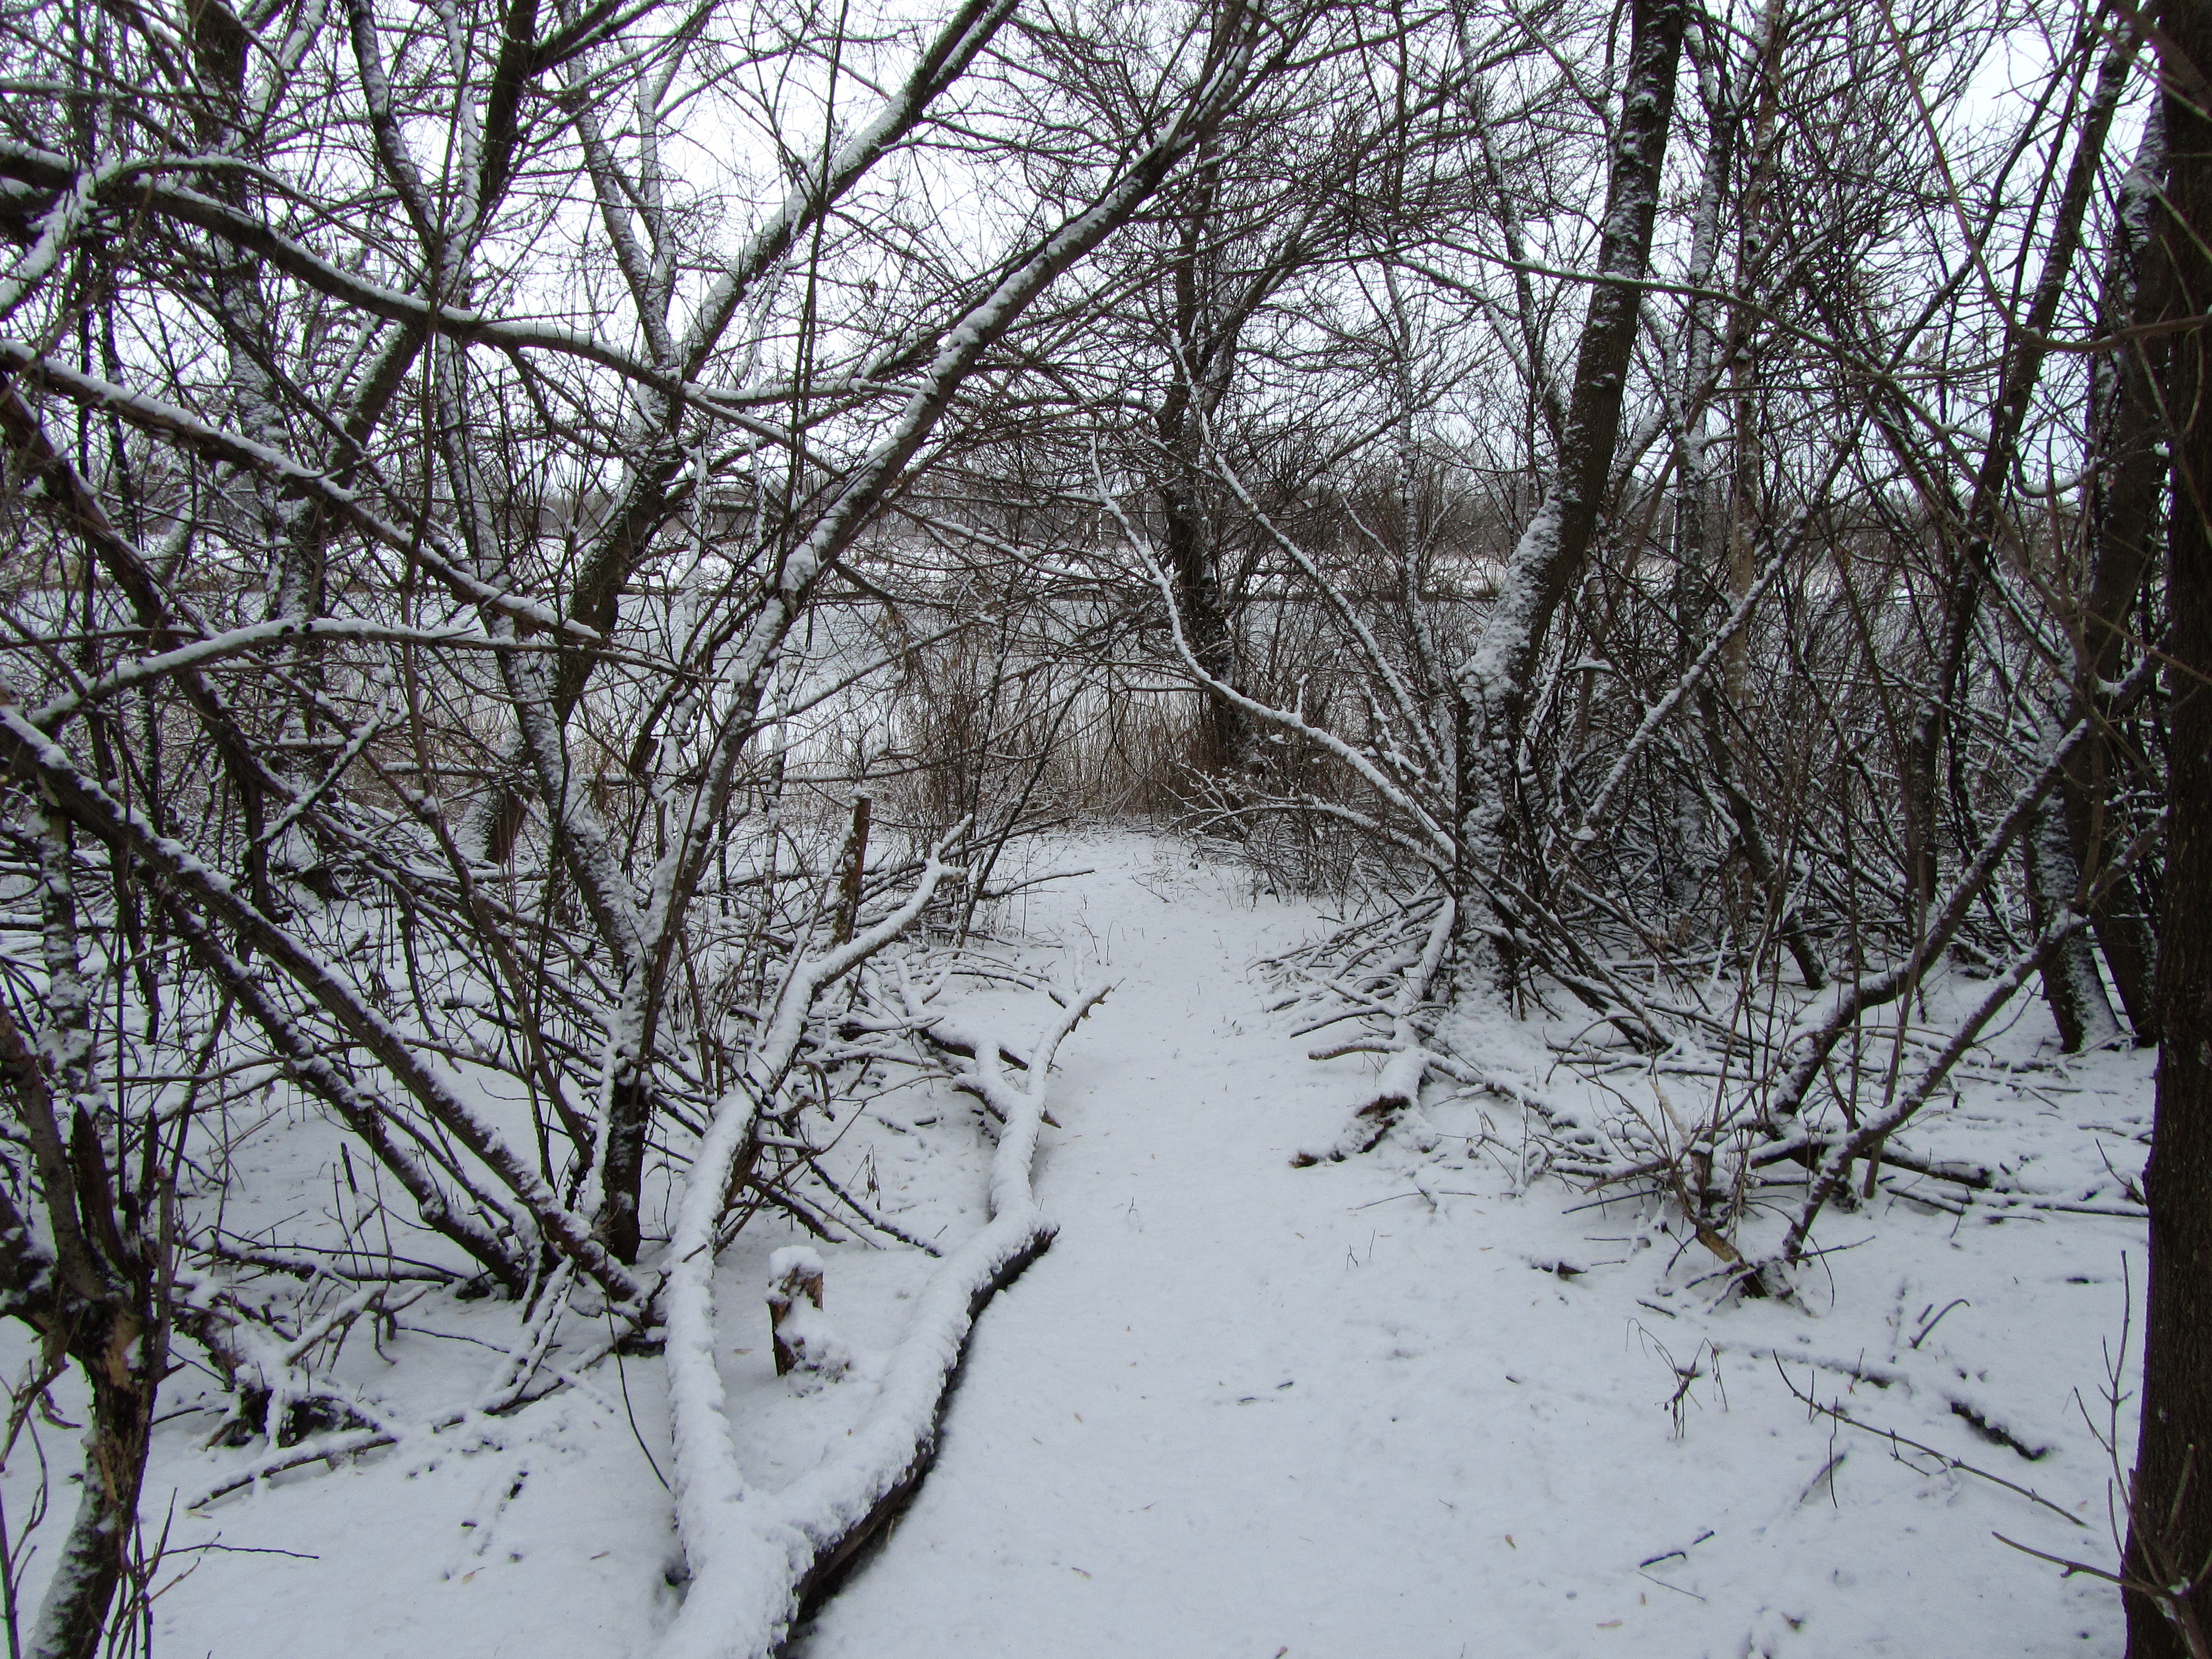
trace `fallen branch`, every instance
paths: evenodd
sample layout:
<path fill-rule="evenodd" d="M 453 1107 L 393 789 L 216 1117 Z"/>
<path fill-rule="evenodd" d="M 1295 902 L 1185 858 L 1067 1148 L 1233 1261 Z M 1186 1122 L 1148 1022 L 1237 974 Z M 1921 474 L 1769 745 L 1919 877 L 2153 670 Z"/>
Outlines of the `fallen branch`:
<path fill-rule="evenodd" d="M 1788 1375 L 1779 1354 L 1772 1356 L 1778 1373 L 1791 1395 L 1811 1410 L 1841 1424 L 1891 1441 L 1893 1457 L 1905 1461 L 1894 1449 L 1900 1445 L 1936 1459 L 1949 1469 L 1970 1474 L 2020 1495 L 2059 1516 L 2075 1526 L 2087 1528 L 2086 1522 L 2035 1492 L 1926 1444 L 1902 1436 L 1893 1431 L 1858 1421 L 1838 1406 L 1821 1405 L 1813 1395 L 1800 1390 Z"/>
<path fill-rule="evenodd" d="M 1048 1246 L 1056 1230 L 1036 1204 L 1030 1183 L 1050 1063 L 1059 1044 L 1111 988 L 1102 987 L 1071 1000 L 1031 1048 L 1022 1089 L 1005 1075 L 998 1042 L 982 1041 L 960 1069 L 957 1082 L 994 1106 L 1005 1119 L 989 1177 L 990 1222 L 934 1269 L 907 1332 L 890 1358 L 874 1406 L 864 1421 L 836 1441 L 821 1465 L 777 1495 L 750 1491 L 737 1470 L 712 1345 L 711 1310 L 703 1343 L 696 1322 L 684 1336 L 690 1348 L 679 1353 L 676 1297 L 671 1299 L 670 1366 L 695 1372 L 695 1382 L 674 1389 L 679 1411 L 678 1516 L 691 1577 L 686 1601 L 662 1644 L 663 1659 L 763 1659 L 775 1650 L 795 1619 L 824 1595 L 857 1551 L 905 1504 L 926 1474 L 974 1321 L 991 1297 Z M 715 1423 L 703 1426 L 696 1415 L 711 1385 Z M 711 1262 L 690 1275 L 703 1282 Z"/>
<path fill-rule="evenodd" d="M 1456 905 L 1447 896 L 1432 920 L 1419 957 L 1407 970 L 1389 1008 L 1392 1028 L 1388 1042 L 1377 1044 L 1354 1042 L 1313 1054 L 1318 1060 L 1357 1051 L 1382 1052 L 1387 1056 L 1373 1089 L 1329 1144 L 1300 1150 L 1291 1158 L 1293 1167 L 1310 1167 L 1323 1162 L 1340 1161 L 1373 1148 L 1403 1114 L 1418 1107 L 1421 1085 L 1438 1060 L 1417 1028 L 1413 1018 L 1443 961 L 1457 915 Z"/>

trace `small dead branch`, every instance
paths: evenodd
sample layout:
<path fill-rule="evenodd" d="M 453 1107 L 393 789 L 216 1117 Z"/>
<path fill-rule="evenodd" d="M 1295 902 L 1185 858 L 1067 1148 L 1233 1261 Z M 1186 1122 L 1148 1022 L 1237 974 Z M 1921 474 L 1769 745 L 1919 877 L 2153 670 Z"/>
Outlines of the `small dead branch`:
<path fill-rule="evenodd" d="M 1780 1355 L 1772 1356 L 1778 1374 L 1791 1395 L 1809 1410 L 1833 1421 L 1889 1441 L 1893 1457 L 1909 1467 L 1914 1466 L 1896 1449 L 1900 1446 L 1937 1461 L 1947 1469 L 1969 1474 L 2015 1493 L 2062 1517 L 2075 1527 L 2086 1527 L 2087 1523 L 2033 1490 L 1933 1447 L 1883 1428 L 1858 1421 L 1839 1405 L 1823 1404 L 1809 1393 L 1801 1390 L 1786 1372 Z"/>
<path fill-rule="evenodd" d="M 1407 964 L 1385 1011 L 1390 1028 L 1387 1041 L 1348 1043 L 1310 1055 L 1316 1060 L 1356 1052 L 1379 1052 L 1386 1057 L 1375 1086 L 1334 1139 L 1324 1146 L 1298 1150 L 1291 1159 L 1293 1167 L 1310 1167 L 1323 1162 L 1340 1161 L 1373 1148 L 1404 1114 L 1419 1109 L 1422 1083 L 1437 1062 L 1415 1019 L 1449 947 L 1457 910 L 1448 898 L 1438 905 L 1417 954 Z"/>

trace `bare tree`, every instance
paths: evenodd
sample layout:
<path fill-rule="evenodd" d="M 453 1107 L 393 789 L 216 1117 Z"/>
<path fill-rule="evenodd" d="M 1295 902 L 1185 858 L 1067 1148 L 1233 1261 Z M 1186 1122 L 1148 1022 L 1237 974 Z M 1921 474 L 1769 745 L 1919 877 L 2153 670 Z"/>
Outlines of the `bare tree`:
<path fill-rule="evenodd" d="M 800 1116 L 830 1089 L 821 996 L 957 887 L 958 866 L 909 850 L 816 834 L 788 786 L 817 711 L 898 661 L 838 617 L 881 602 L 861 548 L 921 473 L 994 422 L 992 381 L 1097 308 L 1069 282 L 1263 83 L 1288 71 L 1312 17 L 1228 5 L 1177 15 L 1149 94 L 1033 190 L 1023 183 L 1061 66 L 1111 20 L 1038 20 L 1010 34 L 1011 0 L 975 0 L 928 32 L 861 35 L 851 14 L 459 8 L 401 20 L 358 3 L 197 10 L 185 25 L 76 8 L 58 35 L 15 27 L 6 67 L 40 91 L 10 101 L 0 169 L 20 249 L 0 293 L 9 546 L 9 875 L 46 907 L 44 956 L 17 970 L 10 1103 L 33 1156 L 10 1164 L 11 1304 L 94 1389 L 94 1479 L 41 1626 L 40 1653 L 94 1650 L 122 1572 L 170 1332 L 204 1346 L 273 1467 L 380 1443 L 384 1431 L 296 1364 L 222 1334 L 270 1314 L 240 1284 L 313 1257 L 226 1230 L 221 1200 L 173 1213 L 172 1170 L 192 1136 L 200 1074 L 281 1079 L 331 1114 L 435 1243 L 383 1274 L 499 1291 L 546 1331 L 580 1292 L 629 1332 L 713 1316 L 685 1298 L 737 1225 L 766 1206 L 817 1228 L 830 1208 L 882 1224 L 811 1158 Z M 769 187 L 745 197 L 698 152 L 702 122 L 753 133 Z M 640 1202 L 649 1173 L 673 1188 L 684 1272 L 665 1282 Z M 939 215 L 963 175 L 1005 185 Z"/>

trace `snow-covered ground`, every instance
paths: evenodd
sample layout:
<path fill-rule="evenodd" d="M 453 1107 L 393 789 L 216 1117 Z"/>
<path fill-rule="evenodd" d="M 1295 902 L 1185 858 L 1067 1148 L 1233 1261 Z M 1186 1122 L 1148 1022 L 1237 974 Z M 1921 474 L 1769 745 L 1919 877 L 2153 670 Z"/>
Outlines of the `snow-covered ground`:
<path fill-rule="evenodd" d="M 1356 1060 L 1315 1066 L 1267 1014 L 1247 965 L 1313 927 L 1312 915 L 1168 850 L 1123 857 L 1030 925 L 1107 963 L 1121 987 L 1066 1054 L 1041 1192 L 1062 1224 L 1059 1243 L 981 1327 L 934 1474 L 894 1536 L 796 1644 L 803 1659 L 1000 1654 L 1312 1656 L 1563 1654 L 2103 1654 L 2121 1648 L 2116 1596 L 2008 1550 L 1990 1534 L 2109 1563 L 2104 1457 L 2071 1404 L 2075 1388 L 2094 1406 L 2122 1318 L 2121 1255 L 2141 1243 L 2136 1223 L 2065 1213 L 1957 1218 L 1903 1203 L 1831 1219 L 1822 1238 L 1843 1245 L 1802 1308 L 1758 1303 L 1713 1312 L 1689 1282 L 1716 1265 L 1627 1203 L 1604 1206 L 1551 1182 L 1516 1195 L 1517 1115 L 1491 1109 L 1505 1150 L 1446 1140 L 1428 1156 L 1393 1141 L 1352 1162 L 1295 1170 L 1290 1153 L 1332 1135 L 1355 1091 Z M 1995 1106 L 2039 1139 L 2054 1124 L 2136 1115 L 2148 1067 L 2136 1058 L 2100 1062 L 2118 1097 L 2053 1076 Z M 1820 1400 L 2033 1489 L 2092 1523 L 2085 1532 L 2019 1496 L 1807 1412 L 1781 1374 Z M 1548 1062 L 1534 1035 L 1503 1027 L 1490 1061 L 1540 1073 Z M 1959 1405 L 2040 1455 L 2032 1462 L 1977 1431 Z"/>
<path fill-rule="evenodd" d="M 1712 1257 L 1644 1206 L 1522 1179 L 1519 1112 L 1492 1097 L 1437 1107 L 1431 1135 L 1399 1133 L 1350 1162 L 1293 1170 L 1291 1152 L 1335 1133 L 1367 1061 L 1310 1062 L 1250 965 L 1310 936 L 1321 917 L 1167 840 L 1118 835 L 1058 849 L 1093 873 L 1014 902 L 1002 925 L 1066 985 L 1112 978 L 1116 990 L 1063 1047 L 1036 1187 L 1061 1228 L 1054 1248 L 982 1316 L 929 1479 L 907 1514 L 791 1644 L 799 1659 L 1022 1655 L 1302 1659 L 1517 1655 L 2118 1654 L 2117 1598 L 1995 1539 L 2110 1565 L 2106 1459 L 2074 1399 L 2101 1425 L 2106 1351 L 2122 1330 L 2124 1255 L 2141 1255 L 2140 1222 L 2053 1209 L 1974 1204 L 1960 1215 L 1893 1197 L 1823 1221 L 1823 1255 L 1796 1303 L 1713 1303 Z M 605 1364 L 516 1414 L 416 1437 L 349 1465 L 292 1473 L 196 1511 L 182 1506 L 255 1455 L 217 1447 L 181 1376 L 147 1490 L 149 1534 L 176 1492 L 155 1646 L 194 1656 L 645 1655 L 678 1605 L 664 1380 L 657 1357 Z M 1920 1144 L 2028 1164 L 2060 1199 L 2140 1168 L 2148 1059 L 2112 1055 L 2058 1068 L 2030 1006 Z M 854 1244 L 826 1249 L 829 1316 L 861 1358 L 839 1382 L 775 1378 L 764 1310 L 723 1360 L 748 1477 L 769 1489 L 793 1480 L 861 1410 L 930 1260 Z M 981 1224 L 987 1144 L 964 1098 L 905 1091 L 847 1149 L 902 1225 L 951 1242 Z M 412 1310 L 380 1359 L 364 1341 L 349 1358 L 402 1405 L 498 1366 L 513 1312 L 441 1297 Z M 1470 1036 L 1492 1069 L 1563 1093 L 1586 1086 L 1553 1066 L 1541 1030 L 1499 1020 Z M 725 1258 L 719 1296 L 731 1310 L 758 1307 L 778 1230 L 753 1228 Z M 315 1124 L 261 1154 L 320 1171 Z M 2053 1508 L 1871 1431 L 1905 1437 L 2046 1498 Z M 20 1522 L 27 1461 L 9 1460 L 9 1519 Z M 1811 1412 L 1791 1389 L 1838 1406 L 1865 1430 Z M 73 1436 L 45 1427 L 47 1456 L 67 1465 Z"/>

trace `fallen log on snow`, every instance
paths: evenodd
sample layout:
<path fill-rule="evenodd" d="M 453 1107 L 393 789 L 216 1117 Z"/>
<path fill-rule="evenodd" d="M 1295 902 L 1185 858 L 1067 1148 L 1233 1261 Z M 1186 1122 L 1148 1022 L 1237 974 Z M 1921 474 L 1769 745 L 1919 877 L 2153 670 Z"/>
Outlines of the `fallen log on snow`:
<path fill-rule="evenodd" d="M 685 1602 L 662 1643 L 663 1659 L 764 1659 L 777 1650 L 795 1620 L 820 1601 L 859 1549 L 903 1507 L 927 1471 L 973 1322 L 989 1300 L 1049 1245 L 1056 1230 L 1035 1201 L 1031 1175 L 1051 1061 L 1060 1043 L 1111 988 L 1102 987 L 1072 999 L 1038 1036 L 1027 1055 L 1024 1085 L 1017 1089 L 1000 1063 L 1005 1045 L 992 1037 L 973 1042 L 955 1072 L 956 1085 L 983 1100 L 1003 1121 L 989 1178 L 990 1222 L 941 1260 L 920 1297 L 909 1328 L 890 1355 L 872 1411 L 813 1470 L 779 1493 L 752 1490 L 738 1471 L 717 1364 L 708 1261 L 689 1263 L 690 1296 L 672 1298 L 668 1357 L 676 1413 L 678 1519 L 690 1575 Z"/>

